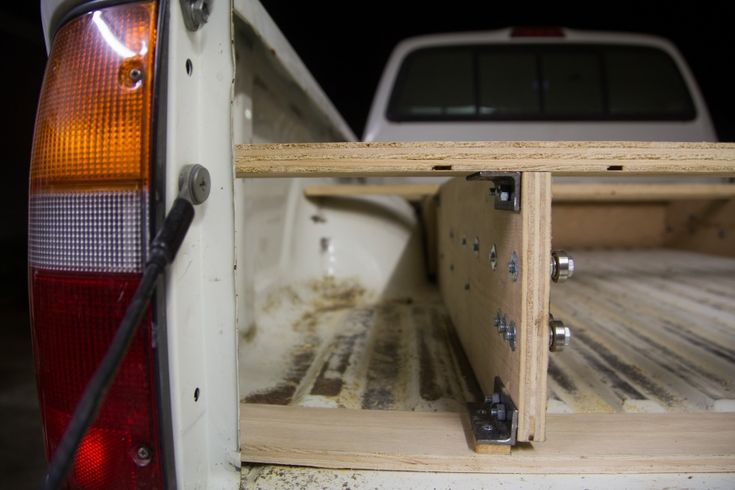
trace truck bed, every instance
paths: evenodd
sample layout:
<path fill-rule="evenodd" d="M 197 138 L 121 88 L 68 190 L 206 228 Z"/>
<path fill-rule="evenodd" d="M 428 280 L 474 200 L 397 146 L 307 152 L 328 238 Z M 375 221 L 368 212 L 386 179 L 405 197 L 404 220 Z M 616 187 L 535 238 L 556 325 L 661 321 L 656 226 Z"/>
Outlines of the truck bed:
<path fill-rule="evenodd" d="M 669 250 L 573 250 L 578 272 L 571 281 L 551 288 L 551 312 L 574 328 L 572 346 L 549 357 L 549 413 L 573 413 L 735 411 L 735 400 L 735 259 Z M 242 402 L 361 409 L 436 411 L 462 411 L 465 403 L 482 396 L 437 291 L 428 286 L 422 291 L 407 291 L 403 297 L 376 298 L 355 280 L 324 278 L 304 284 L 275 288 L 260 306 L 259 324 L 241 338 L 240 361 L 240 390 Z"/>

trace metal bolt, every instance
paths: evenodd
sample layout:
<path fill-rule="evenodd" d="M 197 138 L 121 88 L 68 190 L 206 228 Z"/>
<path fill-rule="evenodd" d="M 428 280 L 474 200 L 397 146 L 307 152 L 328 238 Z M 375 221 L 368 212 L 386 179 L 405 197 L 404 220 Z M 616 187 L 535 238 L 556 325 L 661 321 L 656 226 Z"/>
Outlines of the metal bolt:
<path fill-rule="evenodd" d="M 188 199 L 194 204 L 200 204 L 207 200 L 210 192 L 211 184 L 210 174 L 206 168 L 201 165 L 195 164 L 183 166 L 179 178 L 179 189 L 181 197 Z"/>
<path fill-rule="evenodd" d="M 479 238 L 480 237 L 475 237 L 473 242 L 473 246 L 472 248 L 475 255 L 478 255 L 480 247 Z"/>
<path fill-rule="evenodd" d="M 129 73 L 129 77 L 133 82 L 137 82 L 143 79 L 143 71 L 139 68 L 132 68 Z"/>
<path fill-rule="evenodd" d="M 504 337 L 506 341 L 510 344 L 511 350 L 515 350 L 516 343 L 517 333 L 516 325 L 514 321 L 511 321 L 507 327 L 504 333 Z"/>
<path fill-rule="evenodd" d="M 152 451 L 147 447 L 141 444 L 136 451 L 133 457 L 133 459 L 136 465 L 142 467 L 146 466 L 151 463 L 152 457 Z"/>
<path fill-rule="evenodd" d="M 503 422 L 506 418 L 506 409 L 505 405 L 501 403 L 497 403 L 491 407 L 491 415 L 495 418 Z"/>
<path fill-rule="evenodd" d="M 498 310 L 495 321 L 495 325 L 497 330 L 499 334 L 504 334 L 507 328 L 506 318 L 505 317 L 500 310 Z"/>
<path fill-rule="evenodd" d="M 488 256 L 492 270 L 495 270 L 497 265 L 497 255 L 496 246 L 497 245 L 493 244 Z"/>
<path fill-rule="evenodd" d="M 515 251 L 513 251 L 510 259 L 508 263 L 508 271 L 513 281 L 517 281 L 519 272 L 518 257 Z"/>
<path fill-rule="evenodd" d="M 551 279 L 555 282 L 563 282 L 572 277 L 575 270 L 575 263 L 573 257 L 569 256 L 565 251 L 561 250 L 557 251 L 553 251 L 551 259 Z"/>
<path fill-rule="evenodd" d="M 184 22 L 188 30 L 192 31 L 196 31 L 207 22 L 210 12 L 210 6 L 211 0 L 180 0 L 180 3 L 183 16 Z"/>
<path fill-rule="evenodd" d="M 565 325 L 562 321 L 554 319 L 552 315 L 550 315 L 549 326 L 549 350 L 553 352 L 558 352 L 563 350 L 566 346 L 570 345 L 571 339 L 571 329 Z"/>

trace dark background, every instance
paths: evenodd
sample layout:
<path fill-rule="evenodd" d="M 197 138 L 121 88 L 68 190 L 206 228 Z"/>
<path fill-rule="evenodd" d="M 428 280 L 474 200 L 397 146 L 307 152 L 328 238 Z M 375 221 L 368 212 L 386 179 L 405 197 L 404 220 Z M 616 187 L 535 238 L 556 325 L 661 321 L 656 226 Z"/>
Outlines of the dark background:
<path fill-rule="evenodd" d="M 264 1 L 264 5 L 333 102 L 360 138 L 374 90 L 391 49 L 401 39 L 414 35 L 443 32 L 493 29 L 516 25 L 555 25 L 583 29 L 614 30 L 656 34 L 670 39 L 679 47 L 699 82 L 721 141 L 735 141 L 735 85 L 732 74 L 735 63 L 735 2 L 727 4 L 696 2 L 588 2 L 582 6 L 558 2 L 539 4 L 521 1 L 501 2 L 375 2 L 306 2 L 280 0 Z M 33 377 L 27 309 L 26 258 L 27 174 L 36 105 L 46 59 L 41 28 L 38 1 L 4 2 L 0 5 L 0 44 L 3 48 L 1 83 L 3 172 L 0 182 L 4 197 L 0 210 L 0 370 L 0 474 L 8 488 L 35 488 L 44 465 L 40 429 Z"/>

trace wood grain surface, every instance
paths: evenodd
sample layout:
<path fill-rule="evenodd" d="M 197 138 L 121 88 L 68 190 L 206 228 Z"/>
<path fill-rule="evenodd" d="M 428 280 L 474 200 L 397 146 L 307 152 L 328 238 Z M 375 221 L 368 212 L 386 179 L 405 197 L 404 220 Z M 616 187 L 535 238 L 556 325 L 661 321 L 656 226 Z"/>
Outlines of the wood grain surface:
<path fill-rule="evenodd" d="M 466 438 L 464 415 L 450 412 L 406 412 L 241 404 L 241 456 L 243 462 L 296 465 L 333 468 L 485 473 L 630 473 L 735 472 L 735 413 L 665 414 L 578 414 L 548 415 L 548 438 L 547 442 L 522 445 L 505 454 L 479 454 L 471 449 Z"/>
<path fill-rule="evenodd" d="M 453 179 L 442 186 L 439 196 L 438 215 L 438 272 L 440 291 L 471 365 L 485 394 L 492 394 L 496 375 L 501 378 L 519 411 L 518 441 L 543 440 L 546 408 L 546 369 L 548 358 L 549 263 L 551 250 L 551 179 L 549 173 L 529 172 L 522 176 L 520 212 L 494 210 L 494 198 L 488 194 L 492 184 L 487 181 L 466 181 L 460 178 Z M 499 310 L 508 323 L 514 323 L 517 332 L 515 349 L 498 333 L 494 321 Z M 510 261 L 514 259 L 518 272 L 515 277 L 508 271 Z M 494 246 L 496 263 L 494 268 L 490 258 Z"/>
<path fill-rule="evenodd" d="M 232 151 L 237 178 L 252 177 L 322 176 L 415 175 L 462 175 L 478 171 L 539 171 L 570 175 L 599 174 L 615 175 L 624 174 L 710 174 L 735 175 L 735 143 L 628 142 L 614 141 L 541 142 L 533 141 L 445 142 L 425 142 L 317 143 L 274 144 L 256 145 L 236 145 Z"/>

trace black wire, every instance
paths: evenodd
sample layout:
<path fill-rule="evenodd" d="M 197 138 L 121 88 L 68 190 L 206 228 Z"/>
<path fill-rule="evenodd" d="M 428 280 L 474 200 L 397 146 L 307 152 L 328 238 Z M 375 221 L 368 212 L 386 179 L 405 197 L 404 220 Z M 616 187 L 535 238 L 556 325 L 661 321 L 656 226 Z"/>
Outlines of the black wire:
<path fill-rule="evenodd" d="M 71 466 L 76 451 L 87 430 L 96 418 L 101 405 L 135 334 L 141 319 L 156 288 L 157 279 L 168 264 L 172 262 L 186 234 L 193 218 L 194 212 L 192 204 L 184 199 L 178 197 L 165 219 L 162 227 L 152 242 L 149 258 L 140 283 L 128 307 L 108 350 L 87 386 L 77 405 L 66 431 L 50 462 L 43 484 L 43 490 L 55 490 L 61 487 Z"/>

